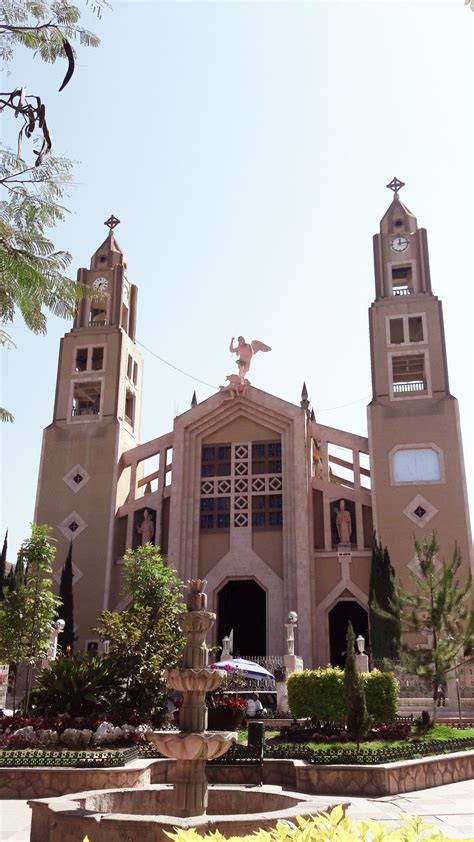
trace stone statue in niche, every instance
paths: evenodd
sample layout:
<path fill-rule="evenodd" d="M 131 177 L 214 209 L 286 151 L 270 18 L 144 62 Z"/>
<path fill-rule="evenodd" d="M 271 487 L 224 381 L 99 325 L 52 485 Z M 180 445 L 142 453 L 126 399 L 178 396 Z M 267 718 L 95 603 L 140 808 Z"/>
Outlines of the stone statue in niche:
<path fill-rule="evenodd" d="M 336 515 L 336 528 L 340 544 L 351 544 L 352 525 L 350 512 L 345 509 L 345 501 L 341 498 L 338 508 L 335 509 Z"/>
<path fill-rule="evenodd" d="M 144 545 L 148 543 L 153 543 L 155 528 L 154 520 L 148 508 L 143 509 L 143 520 L 136 527 L 136 531 L 141 537 L 141 544 Z"/>

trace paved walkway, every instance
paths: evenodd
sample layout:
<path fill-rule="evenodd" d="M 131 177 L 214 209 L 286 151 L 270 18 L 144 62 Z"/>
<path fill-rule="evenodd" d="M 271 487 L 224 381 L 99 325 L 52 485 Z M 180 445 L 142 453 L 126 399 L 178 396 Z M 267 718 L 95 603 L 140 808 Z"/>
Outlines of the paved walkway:
<path fill-rule="evenodd" d="M 474 781 L 468 781 L 405 794 L 398 796 L 386 796 L 378 799 L 346 798 L 352 803 L 347 814 L 356 821 L 369 818 L 385 822 L 390 828 L 397 825 L 400 810 L 412 817 L 418 815 L 427 823 L 432 824 L 450 838 L 469 839 L 474 840 Z M 29 842 L 30 810 L 25 800 L 0 800 L 0 842 Z"/>

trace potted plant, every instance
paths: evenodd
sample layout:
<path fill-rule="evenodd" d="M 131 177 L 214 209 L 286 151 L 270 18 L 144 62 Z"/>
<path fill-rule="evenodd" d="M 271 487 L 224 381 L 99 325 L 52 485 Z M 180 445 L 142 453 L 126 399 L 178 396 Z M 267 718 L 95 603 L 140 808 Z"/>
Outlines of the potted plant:
<path fill-rule="evenodd" d="M 214 694 L 208 700 L 208 730 L 234 730 L 239 727 L 246 713 L 246 701 L 243 697 L 235 696 L 226 696 L 222 694 Z"/>

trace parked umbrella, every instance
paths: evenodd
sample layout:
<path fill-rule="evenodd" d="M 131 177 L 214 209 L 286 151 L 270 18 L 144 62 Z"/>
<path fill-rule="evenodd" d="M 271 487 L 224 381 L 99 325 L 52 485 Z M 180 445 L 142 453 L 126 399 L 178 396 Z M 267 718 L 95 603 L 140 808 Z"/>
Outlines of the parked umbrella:
<path fill-rule="evenodd" d="M 274 680 L 274 676 L 266 669 L 259 664 L 254 662 L 239 658 L 234 658 L 213 663 L 209 666 L 214 669 L 221 669 L 229 671 L 235 671 L 239 670 L 245 677 L 256 680 L 261 679 Z"/>

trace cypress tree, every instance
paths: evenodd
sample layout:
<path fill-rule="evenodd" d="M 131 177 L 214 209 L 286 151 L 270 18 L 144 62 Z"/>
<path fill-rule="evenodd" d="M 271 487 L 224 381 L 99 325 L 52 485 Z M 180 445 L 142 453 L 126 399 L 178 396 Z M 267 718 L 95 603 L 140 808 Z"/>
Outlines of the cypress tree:
<path fill-rule="evenodd" d="M 73 592 L 73 580 L 74 576 L 72 564 L 72 542 L 71 542 L 66 560 L 62 569 L 59 594 L 62 603 L 58 609 L 58 619 L 63 619 L 65 622 L 65 627 L 63 632 L 58 639 L 58 644 L 66 654 L 72 654 L 74 647 L 74 615 Z"/>
<path fill-rule="evenodd" d="M 347 726 L 348 735 L 357 742 L 357 750 L 359 750 L 360 743 L 367 733 L 370 726 L 370 718 L 367 711 L 364 685 L 361 675 L 357 672 L 354 646 L 355 642 L 355 634 L 351 623 L 349 622 L 347 629 L 346 642 L 346 658 L 344 672 L 344 689 L 348 707 Z"/>
<path fill-rule="evenodd" d="M 6 571 L 7 555 L 7 542 L 8 530 L 7 528 L 5 535 L 2 551 L 0 557 L 0 601 L 3 597 L 3 589 L 7 584 L 7 575 Z"/>
<path fill-rule="evenodd" d="M 372 657 L 376 660 L 388 659 L 397 661 L 400 657 L 400 621 L 399 614 L 395 606 L 395 576 L 387 547 L 383 548 L 381 541 L 378 542 L 374 532 L 369 590 L 369 614 L 370 640 Z"/>

